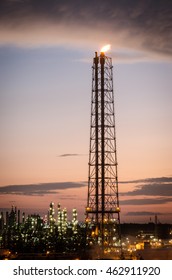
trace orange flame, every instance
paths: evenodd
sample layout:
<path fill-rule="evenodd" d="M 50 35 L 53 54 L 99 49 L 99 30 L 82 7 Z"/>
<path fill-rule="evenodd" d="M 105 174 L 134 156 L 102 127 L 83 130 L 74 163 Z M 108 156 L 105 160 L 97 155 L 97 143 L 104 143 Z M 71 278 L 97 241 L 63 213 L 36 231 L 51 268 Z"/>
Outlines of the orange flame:
<path fill-rule="evenodd" d="M 111 46 L 109 43 L 108 45 L 106 45 L 101 48 L 101 52 L 105 52 L 109 50 L 110 50 Z"/>

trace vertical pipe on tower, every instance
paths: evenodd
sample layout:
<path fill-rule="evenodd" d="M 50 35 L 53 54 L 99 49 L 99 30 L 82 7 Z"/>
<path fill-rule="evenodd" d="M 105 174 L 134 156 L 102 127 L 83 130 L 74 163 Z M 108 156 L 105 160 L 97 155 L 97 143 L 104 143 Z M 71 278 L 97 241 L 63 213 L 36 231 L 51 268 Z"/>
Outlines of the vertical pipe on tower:
<path fill-rule="evenodd" d="M 102 197 L 101 195 L 102 200 L 101 205 L 102 203 L 102 210 L 101 208 L 102 217 L 101 222 L 102 220 L 102 248 L 104 248 L 104 222 L 105 204 L 104 198 L 105 192 L 105 172 L 104 168 L 105 164 L 105 149 L 104 136 L 105 138 L 104 132 L 105 134 L 104 127 L 104 106 L 105 102 L 104 83 L 104 70 L 105 56 L 103 52 L 101 52 L 100 56 L 101 74 L 101 178 L 102 180 L 101 185 L 101 189 Z"/>
<path fill-rule="evenodd" d="M 98 178 L 99 172 L 99 167 L 98 150 L 98 113 L 99 115 L 98 108 L 99 99 L 98 96 L 99 95 L 98 88 L 98 67 L 99 59 L 96 51 L 94 60 L 95 68 L 95 150 L 96 150 L 95 154 L 96 158 L 95 162 L 96 178 L 96 189 L 95 187 L 96 193 L 96 222 L 98 225 L 98 216 L 99 202 L 98 204 L 99 198 L 98 200 L 99 194 L 98 190 L 99 188 L 99 182 Z"/>

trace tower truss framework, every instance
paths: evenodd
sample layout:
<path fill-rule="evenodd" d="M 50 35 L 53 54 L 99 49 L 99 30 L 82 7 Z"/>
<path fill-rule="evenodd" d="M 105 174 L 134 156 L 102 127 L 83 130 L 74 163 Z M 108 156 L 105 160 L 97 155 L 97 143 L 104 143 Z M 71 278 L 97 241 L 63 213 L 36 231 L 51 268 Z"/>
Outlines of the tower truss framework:
<path fill-rule="evenodd" d="M 120 214 L 118 190 L 117 156 L 116 149 L 115 121 L 114 104 L 113 79 L 113 71 L 112 60 L 109 56 L 108 58 L 102 51 L 98 57 L 97 51 L 93 60 L 92 75 L 92 85 L 91 108 L 90 139 L 89 162 L 88 191 L 88 195 L 86 211 L 87 235 L 87 239 L 91 244 L 100 245 L 99 247 L 104 251 L 106 247 L 111 248 L 120 248 Z"/>

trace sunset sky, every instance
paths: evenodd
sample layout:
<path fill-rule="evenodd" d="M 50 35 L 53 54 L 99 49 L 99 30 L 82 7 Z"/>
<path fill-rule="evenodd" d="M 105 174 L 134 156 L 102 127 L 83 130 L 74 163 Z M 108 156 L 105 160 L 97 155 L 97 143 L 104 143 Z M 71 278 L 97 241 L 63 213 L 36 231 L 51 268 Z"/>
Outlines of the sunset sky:
<path fill-rule="evenodd" d="M 88 163 L 91 101 L 92 61 L 95 51 L 99 52 L 102 45 L 111 44 L 111 50 L 106 54 L 111 57 L 113 62 L 118 166 L 121 215 L 121 222 L 149 222 L 157 213 L 159 222 L 172 222 L 172 0 L 120 0 L 95 1 L 69 0 L 0 0 L 0 129 L 1 133 L 0 142 L 0 211 L 10 210 L 13 204 L 27 213 L 35 213 L 46 214 L 51 200 L 57 205 L 60 201 L 62 208 L 66 207 L 70 215 L 72 208 L 77 207 L 80 220 L 83 220 L 87 196 Z"/>

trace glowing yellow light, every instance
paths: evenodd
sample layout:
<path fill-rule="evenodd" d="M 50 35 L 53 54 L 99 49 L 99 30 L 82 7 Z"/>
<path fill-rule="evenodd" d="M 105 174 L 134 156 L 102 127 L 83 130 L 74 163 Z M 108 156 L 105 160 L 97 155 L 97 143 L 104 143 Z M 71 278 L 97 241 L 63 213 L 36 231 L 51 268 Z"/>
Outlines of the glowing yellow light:
<path fill-rule="evenodd" d="M 118 207 L 116 207 L 116 212 L 120 212 L 120 208 Z"/>
<path fill-rule="evenodd" d="M 109 50 L 110 50 L 111 46 L 109 43 L 108 45 L 106 45 L 101 48 L 101 52 L 105 52 Z"/>

